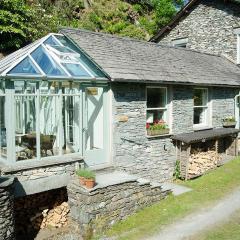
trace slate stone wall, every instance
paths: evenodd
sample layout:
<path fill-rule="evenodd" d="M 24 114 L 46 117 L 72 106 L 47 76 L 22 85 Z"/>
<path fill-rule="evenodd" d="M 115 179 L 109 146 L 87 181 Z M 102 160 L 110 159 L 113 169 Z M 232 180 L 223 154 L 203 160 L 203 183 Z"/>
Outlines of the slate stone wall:
<path fill-rule="evenodd" d="M 239 89 L 229 88 L 222 88 L 218 87 L 220 88 L 214 88 L 212 91 L 212 116 L 213 126 L 217 127 L 221 127 L 222 125 L 222 119 L 228 116 L 234 116 L 235 114 L 235 96 L 238 95 L 239 91 Z"/>
<path fill-rule="evenodd" d="M 24 163 L 19 163 L 19 161 L 17 165 L 10 166 L 12 165 L 2 167 L 1 171 L 1 175 L 11 175 L 17 178 L 19 182 L 30 180 L 35 180 L 47 177 L 61 175 L 65 173 L 72 175 L 75 173 L 76 169 L 76 164 L 80 164 L 83 160 L 76 160 L 71 162 L 65 161 L 67 162 L 55 160 L 49 160 L 44 162 L 42 161 L 32 160 L 34 161 L 29 160 L 29 163 L 23 162 Z"/>
<path fill-rule="evenodd" d="M 113 98 L 113 119 L 114 123 L 113 130 L 113 161 L 116 168 L 135 174 L 142 177 L 149 178 L 162 182 L 172 179 L 176 160 L 176 149 L 169 136 L 151 137 L 147 137 L 146 132 L 146 84 L 133 83 L 112 84 Z M 174 86 L 168 86 L 170 98 L 169 103 L 170 125 L 172 129 L 172 133 L 176 134 L 193 131 L 193 86 L 186 86 L 176 85 Z M 233 88 L 222 88 L 209 88 L 209 97 L 211 100 L 208 105 L 212 110 L 208 115 L 213 127 L 222 127 L 222 118 L 229 116 L 234 116 L 234 98 L 238 90 Z"/>
<path fill-rule="evenodd" d="M 14 198 L 12 185 L 13 183 L 13 179 L 9 179 L 0 177 L 0 240 L 14 240 L 15 238 L 15 229 L 14 224 L 15 226 L 14 213 Z"/>
<path fill-rule="evenodd" d="M 168 190 L 163 190 L 160 185 L 153 185 L 148 182 L 143 183 L 136 180 L 119 184 L 107 186 L 90 190 L 88 190 L 82 187 L 77 180 L 73 180 L 68 186 L 68 201 L 70 208 L 70 213 L 73 220 L 78 223 L 81 229 L 81 233 L 85 239 L 90 239 L 90 236 L 97 232 L 101 232 L 115 223 L 125 218 L 143 207 L 152 205 L 154 203 L 166 197 L 171 192 Z"/>
<path fill-rule="evenodd" d="M 160 41 L 161 44 L 170 44 L 171 46 L 171 41 L 180 38 L 188 38 L 187 48 L 201 51 L 206 53 L 217 54 L 223 54 L 235 61 L 237 54 L 236 49 L 237 39 L 235 34 L 234 36 L 234 28 L 240 27 L 240 4 L 234 4 L 229 1 L 217 0 L 212 1 L 208 0 L 202 0 L 195 8 L 191 13 L 178 23 L 178 25 L 165 35 Z"/>

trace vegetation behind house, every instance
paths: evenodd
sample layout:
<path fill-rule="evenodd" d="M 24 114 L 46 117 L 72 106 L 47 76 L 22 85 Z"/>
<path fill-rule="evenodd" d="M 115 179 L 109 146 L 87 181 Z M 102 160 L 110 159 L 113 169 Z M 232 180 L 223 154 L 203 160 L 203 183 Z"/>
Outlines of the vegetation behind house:
<path fill-rule="evenodd" d="M 100 32 L 105 32 L 122 36 L 127 36 L 135 38 L 148 40 L 159 28 L 167 23 L 176 13 L 179 8 L 183 4 L 183 0 L 26 0 L 0 0 L 0 51 L 5 52 L 12 51 L 21 47 L 34 40 L 43 36 L 49 32 L 56 32 L 60 26 L 79 28 Z"/>

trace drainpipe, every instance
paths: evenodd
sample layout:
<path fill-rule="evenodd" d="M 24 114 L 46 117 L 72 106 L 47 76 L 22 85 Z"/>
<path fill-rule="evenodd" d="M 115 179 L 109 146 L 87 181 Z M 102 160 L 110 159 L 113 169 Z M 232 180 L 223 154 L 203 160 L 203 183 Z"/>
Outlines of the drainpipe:
<path fill-rule="evenodd" d="M 235 30 L 234 28 L 234 32 L 237 36 L 237 64 L 240 64 L 240 28 L 236 28 Z"/>

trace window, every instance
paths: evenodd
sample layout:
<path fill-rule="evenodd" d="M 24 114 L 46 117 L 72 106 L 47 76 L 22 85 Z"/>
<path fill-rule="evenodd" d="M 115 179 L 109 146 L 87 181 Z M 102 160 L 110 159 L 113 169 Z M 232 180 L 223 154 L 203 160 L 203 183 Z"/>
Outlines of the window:
<path fill-rule="evenodd" d="M 56 82 L 49 82 L 43 81 L 38 83 L 27 81 L 15 81 L 14 84 L 15 91 L 14 95 L 15 115 L 15 141 L 16 161 L 53 156 L 78 152 L 80 151 L 80 136 L 79 132 L 80 126 L 80 92 L 79 94 L 80 87 L 79 83 L 65 82 L 60 83 Z"/>
<path fill-rule="evenodd" d="M 193 97 L 194 103 L 194 117 L 193 122 L 194 120 L 194 125 L 200 125 L 198 126 L 204 125 L 202 126 L 207 126 L 208 122 L 207 119 L 208 101 L 208 89 L 204 88 L 196 88 L 195 90 L 194 88 L 194 93 Z"/>
<path fill-rule="evenodd" d="M 169 133 L 169 128 L 167 124 L 167 117 L 168 119 L 167 112 L 167 88 L 163 87 L 147 87 L 147 104 L 146 121 L 147 135 L 160 135 Z"/>
<path fill-rule="evenodd" d="M 180 38 L 182 39 L 178 39 L 172 40 L 172 45 L 176 47 L 180 47 L 185 48 L 187 47 L 188 39 L 189 38 Z"/>

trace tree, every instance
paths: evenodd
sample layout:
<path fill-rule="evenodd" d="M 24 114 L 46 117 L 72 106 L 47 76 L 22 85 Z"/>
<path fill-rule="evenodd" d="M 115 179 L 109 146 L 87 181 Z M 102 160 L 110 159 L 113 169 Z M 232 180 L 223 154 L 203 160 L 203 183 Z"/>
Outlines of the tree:
<path fill-rule="evenodd" d="M 54 26 L 56 26 L 53 18 L 45 13 L 43 9 L 38 5 L 34 5 L 34 4 L 30 6 L 26 4 L 24 0 L 1 0 L 0 3 L 0 51 L 6 52 L 14 50 L 42 36 L 47 32 L 51 30 L 55 30 Z"/>

